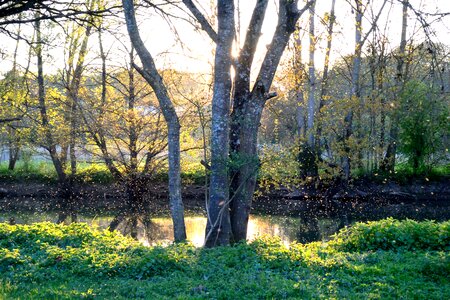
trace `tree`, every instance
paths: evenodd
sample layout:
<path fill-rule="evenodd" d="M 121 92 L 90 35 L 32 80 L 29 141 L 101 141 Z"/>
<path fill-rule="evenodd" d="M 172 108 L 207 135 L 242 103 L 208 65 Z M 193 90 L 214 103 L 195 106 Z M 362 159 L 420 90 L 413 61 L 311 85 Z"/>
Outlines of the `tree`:
<path fill-rule="evenodd" d="M 248 221 L 251 205 L 256 184 L 256 177 L 259 166 L 257 147 L 257 137 L 262 111 L 267 100 L 275 96 L 270 90 L 281 57 L 299 18 L 309 7 L 313 1 L 309 1 L 302 9 L 298 10 L 298 1 L 280 0 L 278 4 L 279 9 L 277 26 L 271 42 L 268 46 L 266 54 L 252 88 L 251 86 L 250 75 L 256 49 L 261 34 L 261 30 L 267 7 L 268 0 L 258 0 L 253 11 L 244 42 L 236 59 L 231 59 L 231 52 L 229 53 L 230 61 L 235 61 L 234 92 L 232 96 L 232 109 L 230 123 L 230 154 L 232 169 L 230 173 L 231 180 L 229 197 L 224 193 L 223 204 L 230 204 L 230 212 L 232 241 L 238 241 L 246 239 Z M 185 0 L 185 4 L 214 42 L 218 36 L 192 2 Z M 229 234 L 225 231 L 221 237 L 214 237 L 216 242 L 211 245 L 229 244 L 230 238 Z M 219 223 L 223 220 L 226 228 L 227 219 L 219 215 L 217 219 L 211 219 L 212 224 Z M 220 211 L 223 207 L 210 207 L 222 203 L 210 201 L 210 206 L 209 210 Z M 211 140 L 217 138 L 213 129 Z M 229 19 L 229 13 L 220 17 Z M 211 151 L 212 156 L 216 155 Z"/>
<path fill-rule="evenodd" d="M 77 104 L 83 72 L 85 68 L 85 59 L 88 49 L 88 43 L 93 27 L 94 20 L 90 16 L 86 23 L 86 27 L 81 27 L 77 24 L 73 24 L 72 32 L 68 32 L 68 53 L 66 70 L 63 74 L 63 83 L 66 90 L 67 97 L 69 100 L 67 117 L 70 124 L 70 129 L 68 143 L 62 147 L 67 154 L 67 148 L 69 148 L 70 163 L 71 171 L 71 178 L 75 177 L 77 166 L 76 154 L 75 152 L 77 136 L 79 135 L 79 128 L 78 120 L 79 116 L 77 112 Z M 96 2 L 92 0 L 85 3 L 92 11 Z M 76 62 L 74 62 L 75 56 L 77 56 Z"/>
<path fill-rule="evenodd" d="M 167 148 L 164 121 L 149 86 L 133 67 L 136 57 L 133 49 L 129 49 L 129 61 L 126 66 L 106 75 L 106 56 L 103 52 L 103 40 L 99 32 L 100 54 L 105 63 L 102 67 L 99 89 L 92 90 L 81 99 L 77 99 L 77 106 L 91 139 L 98 150 L 92 151 L 94 155 L 101 158 L 118 184 L 123 185 L 126 196 L 124 208 L 117 214 L 110 224 L 109 229 L 114 231 L 124 221 L 130 224 L 132 238 L 137 238 L 137 231 L 138 219 L 142 216 L 141 220 L 147 227 L 150 223 L 147 206 L 144 195 L 148 190 L 148 183 L 159 166 L 157 157 Z"/>
<path fill-rule="evenodd" d="M 169 173 L 169 191 L 170 205 L 174 228 L 174 235 L 175 241 L 182 241 L 186 239 L 186 233 L 184 219 L 184 209 L 181 194 L 180 159 L 180 123 L 174 106 L 170 98 L 163 80 L 156 67 L 152 56 L 145 46 L 140 36 L 136 21 L 134 5 L 132 0 L 122 0 L 127 28 L 130 39 L 141 61 L 143 68 L 133 65 L 153 89 L 158 100 L 168 128 Z"/>
<path fill-rule="evenodd" d="M 413 169 L 414 174 L 425 171 L 427 167 L 431 166 L 431 156 L 441 149 L 443 138 L 450 129 L 448 122 L 449 112 L 445 101 L 439 97 L 439 93 L 422 82 L 414 81 L 410 81 L 406 83 L 400 95 L 399 124 L 399 141 L 398 146 L 400 151 L 408 157 L 409 164 Z"/>
<path fill-rule="evenodd" d="M 329 69 L 331 48 L 332 46 L 333 32 L 334 24 L 336 23 L 335 16 L 335 0 L 332 0 L 330 12 L 328 16 L 327 37 L 327 44 L 325 52 L 325 57 L 323 71 L 321 81 L 321 88 L 320 93 L 319 106 L 317 112 L 318 114 L 315 139 L 316 153 L 319 160 L 322 152 L 321 149 L 322 123 L 323 116 L 322 111 L 327 102 L 328 92 L 329 94 L 328 87 Z"/>
<path fill-rule="evenodd" d="M 217 44 L 215 57 L 214 74 L 214 85 L 212 107 L 211 144 L 211 159 L 210 192 L 209 201 L 207 210 L 208 214 L 208 220 L 206 230 L 205 246 L 209 247 L 228 244 L 231 232 L 231 228 L 229 210 L 229 175 L 228 171 L 229 139 L 229 120 L 230 100 L 232 83 L 231 78 L 231 65 L 232 61 L 231 54 L 235 32 L 234 15 L 234 5 L 233 1 L 227 0 L 218 0 L 218 31 L 216 44 Z"/>
<path fill-rule="evenodd" d="M 35 22 L 36 42 L 35 51 L 37 59 L 37 63 L 38 71 L 37 75 L 38 89 L 38 98 L 40 117 L 40 124 L 43 134 L 43 140 L 41 146 L 47 150 L 50 156 L 57 174 L 61 193 L 62 191 L 61 200 L 62 211 L 59 216 L 58 222 L 62 222 L 67 218 L 67 214 L 72 214 L 72 218 L 75 219 L 75 215 L 73 213 L 72 190 L 72 186 L 67 179 L 67 176 L 65 171 L 62 157 L 58 154 L 57 145 L 53 131 L 53 126 L 50 121 L 50 116 L 49 118 L 46 96 L 46 90 L 44 81 L 43 62 L 43 56 L 42 52 L 43 44 L 43 40 L 41 30 L 41 22 L 38 18 Z"/>
<path fill-rule="evenodd" d="M 301 174 L 302 179 L 304 179 L 317 176 L 317 165 L 315 152 L 314 121 L 316 117 L 315 106 L 316 99 L 315 95 L 316 91 L 316 80 L 315 57 L 316 42 L 315 27 L 315 2 L 309 7 L 309 50 L 308 73 L 308 79 L 307 90 L 308 94 L 307 107 L 306 137 L 306 141 L 300 144 L 300 149 L 299 158 Z M 297 88 L 300 90 L 301 87 Z"/>
<path fill-rule="evenodd" d="M 6 26 L 13 24 L 33 23 L 36 21 L 50 20 L 58 23 L 61 20 L 85 21 L 87 15 L 94 16 L 100 16 L 108 14 L 115 14 L 115 9 L 119 7 L 115 5 L 108 7 L 102 7 L 99 9 L 92 9 L 88 2 L 80 0 L 79 1 L 67 0 L 0 0 L 0 30 L 14 37 L 18 37 L 23 38 L 19 35 L 16 35 L 8 30 Z M 20 18 L 16 17 L 20 15 L 22 16 Z"/>
<path fill-rule="evenodd" d="M 406 76 L 404 68 L 405 61 L 407 40 L 406 37 L 406 33 L 408 25 L 408 12 L 409 0 L 402 0 L 402 27 L 400 39 L 400 43 L 399 52 L 397 58 L 397 72 L 395 76 L 396 81 L 395 83 L 397 96 L 401 93 L 402 88 Z M 397 145 L 398 127 L 398 117 L 395 113 L 392 117 L 391 127 L 389 137 L 389 143 L 387 148 L 386 153 L 381 165 L 381 170 L 392 173 L 394 172 L 395 162 L 395 158 Z"/>
<path fill-rule="evenodd" d="M 355 47 L 352 61 L 351 82 L 351 89 L 349 95 L 349 102 L 357 102 L 361 103 L 360 79 L 361 71 L 361 67 L 362 49 L 366 40 L 375 27 L 380 16 L 387 2 L 388 1 L 384 0 L 378 14 L 375 16 L 369 29 L 363 37 L 362 22 L 364 13 L 366 9 L 361 0 L 355 0 L 355 5 L 353 8 L 355 11 Z M 350 179 L 351 163 L 349 141 L 353 133 L 353 118 L 354 112 L 352 108 L 350 108 L 345 117 L 344 140 L 344 153 L 342 166 L 346 182 Z"/>

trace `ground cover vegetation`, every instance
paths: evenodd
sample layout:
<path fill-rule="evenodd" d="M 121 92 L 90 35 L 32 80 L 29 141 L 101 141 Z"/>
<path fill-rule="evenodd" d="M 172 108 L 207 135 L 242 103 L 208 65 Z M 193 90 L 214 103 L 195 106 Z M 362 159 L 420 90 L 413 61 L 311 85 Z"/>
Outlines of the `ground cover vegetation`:
<path fill-rule="evenodd" d="M 432 221 L 417 222 L 410 220 L 398 221 L 391 218 L 377 222 L 359 223 L 338 233 L 327 243 L 317 242 L 306 244 L 293 243 L 287 247 L 275 237 L 262 237 L 252 242 L 208 249 L 195 248 L 183 242 L 165 247 L 145 247 L 135 241 L 116 232 L 100 231 L 83 224 L 59 225 L 51 223 L 39 223 L 31 225 L 14 225 L 0 224 L 0 294 L 7 298 L 69 299 L 74 298 L 86 299 L 137 298 L 197 299 L 210 298 L 222 299 L 241 298 L 252 299 L 273 298 L 280 299 L 299 298 L 394 299 L 403 298 L 426 299 L 447 299 L 450 295 L 450 222 L 437 223 Z"/>

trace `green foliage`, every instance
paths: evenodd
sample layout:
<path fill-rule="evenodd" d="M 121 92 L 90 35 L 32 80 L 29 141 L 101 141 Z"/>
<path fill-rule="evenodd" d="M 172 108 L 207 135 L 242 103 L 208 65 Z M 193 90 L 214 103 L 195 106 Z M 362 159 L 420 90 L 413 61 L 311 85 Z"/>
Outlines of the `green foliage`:
<path fill-rule="evenodd" d="M 200 249 L 188 244 L 176 244 L 165 247 L 145 247 L 136 242 L 117 233 L 93 229 L 84 224 L 73 224 L 68 226 L 45 223 L 30 225 L 12 225 L 0 224 L 0 297 L 11 298 L 69 299 L 76 298 L 124 299 L 137 298 L 182 299 L 235 299 L 338 298 L 353 299 L 382 298 L 449 299 L 450 292 L 449 222 L 439 223 L 429 222 L 397 221 L 389 220 L 356 225 L 340 233 L 330 243 L 292 244 L 288 248 L 277 237 L 263 237 L 249 244 L 240 243 L 231 247 L 220 247 L 212 249 Z M 402 233 L 407 238 L 414 235 L 415 242 L 396 248 L 390 241 L 387 248 L 371 235 L 386 241 L 400 238 Z M 370 241 L 370 245 L 363 242 L 365 237 Z"/>
<path fill-rule="evenodd" d="M 268 189 L 273 186 L 277 188 L 281 186 L 288 187 L 293 187 L 299 184 L 299 164 L 297 159 L 298 147 L 295 145 L 289 148 L 273 146 L 264 146 L 261 151 L 261 165 L 258 177 L 260 187 Z"/>
<path fill-rule="evenodd" d="M 437 93 L 423 82 L 411 81 L 406 84 L 400 96 L 401 103 L 399 111 L 400 119 L 399 150 L 408 157 L 409 162 L 415 172 L 419 172 L 432 165 L 432 155 L 441 150 L 443 141 L 443 136 L 449 132 L 450 128 L 447 119 L 449 115 L 448 107 L 443 100 L 439 98 Z"/>
<path fill-rule="evenodd" d="M 113 182 L 114 179 L 107 167 L 103 164 L 93 163 L 87 164 L 79 164 L 78 167 L 77 174 L 75 175 L 75 179 L 80 182 L 89 183 L 108 183 Z"/>
<path fill-rule="evenodd" d="M 390 174 L 390 177 L 400 182 L 406 182 L 411 179 L 420 176 L 425 178 L 425 180 L 430 181 L 440 180 L 449 176 L 450 176 L 450 164 L 437 165 L 428 167 L 420 170 L 416 170 L 408 163 L 400 163 L 396 165 L 394 174 Z"/>
<path fill-rule="evenodd" d="M 385 220 L 363 223 L 358 223 L 351 227 L 341 230 L 330 244 L 340 250 L 347 251 L 361 251 L 384 250 L 407 251 L 427 250 L 442 251 L 450 251 L 450 221 L 439 223 L 432 221 L 419 222 L 412 220 L 399 221 L 391 218 Z"/>
<path fill-rule="evenodd" d="M 0 179 L 7 181 L 24 181 L 51 182 L 57 182 L 57 176 L 53 166 L 48 162 L 33 162 L 26 159 L 17 163 L 14 170 L 8 170 L 8 165 L 5 163 L 0 164 Z"/>

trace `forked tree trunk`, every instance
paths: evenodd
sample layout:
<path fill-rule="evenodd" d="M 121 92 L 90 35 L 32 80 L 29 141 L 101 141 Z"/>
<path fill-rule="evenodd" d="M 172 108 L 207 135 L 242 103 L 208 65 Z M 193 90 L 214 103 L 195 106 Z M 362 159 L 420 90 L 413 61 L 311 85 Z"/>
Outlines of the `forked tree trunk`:
<path fill-rule="evenodd" d="M 268 0 L 258 0 L 253 11 L 243 47 L 240 52 L 235 66 L 236 72 L 234 84 L 233 107 L 231 115 L 230 144 L 230 158 L 240 164 L 231 172 L 230 199 L 226 199 L 226 203 L 231 200 L 231 224 L 233 241 L 246 240 L 249 214 L 256 184 L 256 177 L 259 166 L 257 151 L 257 137 L 262 111 L 267 99 L 274 97 L 274 93 L 268 93 L 282 54 L 291 36 L 295 29 L 298 18 L 309 8 L 313 1 L 309 1 L 300 11 L 297 7 L 299 0 L 279 0 L 279 10 L 278 23 L 272 40 L 269 46 L 252 90 L 250 90 L 250 72 L 267 6 Z M 184 3 L 213 41 L 217 42 L 221 35 L 216 33 L 203 15 L 199 11 L 191 0 L 183 0 Z M 232 0 L 224 1 L 219 0 L 218 7 L 221 12 L 218 23 L 229 22 L 232 13 L 229 9 L 233 4 Z M 218 196 L 227 196 L 226 192 L 222 190 L 224 186 L 220 184 Z M 222 61 L 228 63 L 231 58 L 231 50 Z M 214 164 L 223 165 L 223 161 L 213 161 L 211 168 L 218 168 Z M 221 243 L 227 244 L 230 237 L 225 234 Z M 229 65 L 216 66 L 217 70 L 222 70 Z M 213 213 L 220 211 L 220 207 L 215 207 Z M 218 187 L 211 187 L 211 193 Z M 225 84 L 225 82 L 215 82 L 215 84 Z M 213 138 L 216 133 L 213 128 Z M 222 177 L 225 173 L 217 174 Z M 225 10 L 229 13 L 222 14 Z M 219 20 L 223 17 L 227 20 Z M 224 136 L 219 138 L 225 140 Z M 223 133 L 222 129 L 218 132 Z"/>
<path fill-rule="evenodd" d="M 243 111 L 240 134 L 238 138 L 240 146 L 238 150 L 238 156 L 243 162 L 235 175 L 235 179 L 238 183 L 233 195 L 233 203 L 231 211 L 231 218 L 234 241 L 238 241 L 245 240 L 247 235 L 248 222 L 253 196 L 255 190 L 257 174 L 259 167 L 259 162 L 257 150 L 257 137 L 262 111 L 267 100 L 272 96 L 269 92 L 273 79 L 281 57 L 290 38 L 295 29 L 297 21 L 300 16 L 313 2 L 309 2 L 300 12 L 297 8 L 298 1 L 279 0 L 279 11 L 278 24 L 271 43 L 262 64 L 254 86 L 249 96 L 245 100 L 243 104 Z"/>

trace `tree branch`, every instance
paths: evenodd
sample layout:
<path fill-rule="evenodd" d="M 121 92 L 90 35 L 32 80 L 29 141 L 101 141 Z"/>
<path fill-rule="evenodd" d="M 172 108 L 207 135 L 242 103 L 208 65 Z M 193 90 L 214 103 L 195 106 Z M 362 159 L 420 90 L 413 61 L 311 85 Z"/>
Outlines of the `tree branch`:
<path fill-rule="evenodd" d="M 193 15 L 202 28 L 209 36 L 215 43 L 217 43 L 218 37 L 216 32 L 209 23 L 207 19 L 205 17 L 196 6 L 193 2 L 192 0 L 182 0 L 185 5 Z"/>

